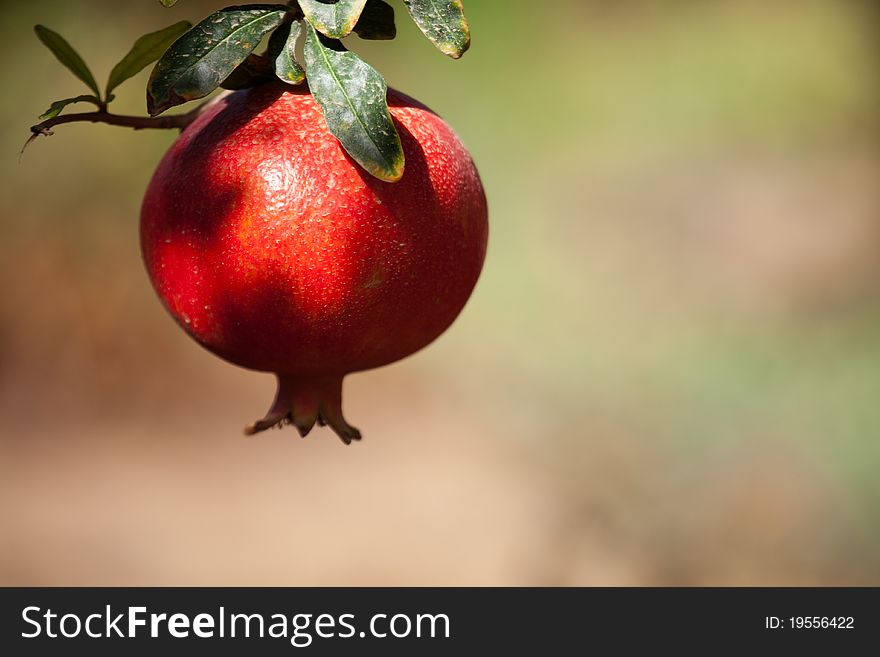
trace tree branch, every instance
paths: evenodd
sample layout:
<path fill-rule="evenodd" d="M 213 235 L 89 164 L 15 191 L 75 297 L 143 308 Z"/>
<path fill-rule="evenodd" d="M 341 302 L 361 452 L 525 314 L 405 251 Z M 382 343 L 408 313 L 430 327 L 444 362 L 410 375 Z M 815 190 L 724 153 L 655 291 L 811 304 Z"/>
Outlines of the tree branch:
<path fill-rule="evenodd" d="M 56 126 L 68 123 L 79 122 L 102 123 L 117 126 L 132 128 L 136 130 L 147 129 L 184 129 L 200 114 L 200 107 L 188 113 L 168 116 L 152 117 L 131 116 L 112 114 L 106 111 L 76 113 L 57 116 L 33 126 L 30 129 L 34 136 L 51 134 L 51 129 Z"/>
<path fill-rule="evenodd" d="M 59 125 L 77 122 L 102 123 L 117 126 L 131 128 L 135 130 L 152 129 L 177 129 L 181 131 L 191 124 L 201 113 L 228 94 L 227 91 L 216 96 L 187 113 L 167 116 L 151 117 L 119 115 L 106 112 L 106 106 L 100 107 L 97 111 L 59 115 L 35 125 L 30 128 L 32 134 L 23 146 L 21 153 L 36 139 L 41 136 L 49 136 L 53 134 L 52 128 Z"/>

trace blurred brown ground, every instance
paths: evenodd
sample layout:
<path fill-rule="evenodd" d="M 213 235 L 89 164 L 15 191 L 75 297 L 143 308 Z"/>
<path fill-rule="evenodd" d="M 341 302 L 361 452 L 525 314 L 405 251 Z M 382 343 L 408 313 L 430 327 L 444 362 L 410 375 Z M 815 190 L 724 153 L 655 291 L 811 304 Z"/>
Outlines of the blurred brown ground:
<path fill-rule="evenodd" d="M 325 430 L 301 440 L 289 429 L 245 440 L 240 428 L 263 413 L 274 391 L 271 376 L 239 370 L 202 351 L 176 328 L 156 300 L 141 266 L 137 236 L 138 204 L 153 167 L 174 136 L 81 125 L 63 126 L 16 161 L 28 127 L 52 100 L 80 93 L 77 82 L 44 52 L 29 28 L 40 21 L 68 36 L 101 80 L 137 35 L 183 18 L 198 19 L 220 4 L 189 0 L 168 11 L 151 2 L 47 2 L 0 4 L 5 93 L 0 101 L 0 231 L 0 584 L 185 585 L 880 584 L 880 218 L 876 25 L 871 3 L 844 0 L 667 2 L 560 2 L 556 16 L 536 15 L 533 2 L 465 2 L 474 33 L 474 48 L 459 63 L 446 60 L 423 41 L 396 2 L 400 37 L 395 43 L 352 43 L 398 87 L 431 105 L 459 130 L 481 170 L 490 200 L 491 244 L 483 278 L 470 304 L 451 331 L 423 353 L 393 366 L 347 379 L 346 415 L 366 433 L 364 443 L 345 448 Z M 120 88 L 117 111 L 143 113 L 144 74 Z M 562 23 L 539 32 L 538 20 Z"/>

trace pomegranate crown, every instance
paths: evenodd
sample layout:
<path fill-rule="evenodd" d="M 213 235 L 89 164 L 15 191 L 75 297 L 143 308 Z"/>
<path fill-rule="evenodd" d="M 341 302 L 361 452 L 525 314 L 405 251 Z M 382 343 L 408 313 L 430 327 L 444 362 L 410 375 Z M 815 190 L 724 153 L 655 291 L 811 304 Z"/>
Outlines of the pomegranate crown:
<path fill-rule="evenodd" d="M 38 136 L 51 134 L 52 126 L 77 121 L 100 122 L 136 128 L 185 128 L 199 114 L 199 107 L 186 114 L 161 116 L 167 109 L 208 96 L 217 89 L 238 90 L 276 79 L 290 85 L 306 84 L 321 108 L 327 126 L 351 157 L 373 176 L 390 183 L 401 179 L 405 164 L 401 142 L 389 112 L 386 97 L 387 85 L 382 75 L 341 42 L 353 34 L 368 40 L 390 40 L 396 36 L 395 9 L 384 0 L 296 0 L 283 4 L 258 4 L 231 6 L 216 11 L 195 25 L 184 20 L 139 38 L 111 72 L 102 93 L 87 64 L 62 36 L 40 24 L 34 28 L 39 39 L 92 93 L 54 101 L 33 128 L 26 146 Z M 470 33 L 460 0 L 403 0 L 406 10 L 427 38 L 443 53 L 457 60 L 470 46 Z M 115 88 L 155 61 L 146 91 L 148 117 L 122 116 L 108 112 Z M 62 114 L 70 104 L 92 103 L 98 111 L 73 114 Z M 266 36 L 268 45 L 260 55 L 254 52 Z M 179 0 L 159 0 L 166 8 L 175 5 Z"/>

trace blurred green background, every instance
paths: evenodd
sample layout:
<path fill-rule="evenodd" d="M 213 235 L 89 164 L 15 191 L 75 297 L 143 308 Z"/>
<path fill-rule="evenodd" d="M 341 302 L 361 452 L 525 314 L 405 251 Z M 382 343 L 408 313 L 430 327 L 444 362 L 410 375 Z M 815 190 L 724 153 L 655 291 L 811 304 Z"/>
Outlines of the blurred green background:
<path fill-rule="evenodd" d="M 398 88 L 430 105 L 456 128 L 480 167 L 490 202 L 491 242 L 483 277 L 459 322 L 429 349 L 396 365 L 346 380 L 346 415 L 366 433 L 364 443 L 345 448 L 325 429 L 301 441 L 291 429 L 244 440 L 240 428 L 263 413 L 274 391 L 271 376 L 236 369 L 201 350 L 178 329 L 157 302 L 142 267 L 137 240 L 139 203 L 152 171 L 175 134 L 79 124 L 60 127 L 17 159 L 28 128 L 52 100 L 82 93 L 80 84 L 39 45 L 30 27 L 41 22 L 65 35 L 91 65 L 100 83 L 138 35 L 184 18 L 197 21 L 221 4 L 184 0 L 169 11 L 154 1 L 0 2 L 3 93 L 0 103 L 0 291 L 0 584 L 184 584 L 683 585 L 880 584 L 880 219 L 876 3 L 847 0 L 558 1 L 553 3 L 465 1 L 475 41 L 459 63 L 444 58 L 420 35 L 396 0 L 399 38 L 390 44 L 347 40 Z M 144 114 L 145 72 L 119 89 L 115 111 Z"/>

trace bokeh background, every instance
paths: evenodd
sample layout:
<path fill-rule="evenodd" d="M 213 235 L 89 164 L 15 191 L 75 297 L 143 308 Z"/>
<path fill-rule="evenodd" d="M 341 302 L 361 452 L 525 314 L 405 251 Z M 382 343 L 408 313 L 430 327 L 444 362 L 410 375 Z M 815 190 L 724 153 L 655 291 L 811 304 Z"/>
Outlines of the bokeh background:
<path fill-rule="evenodd" d="M 459 63 L 446 59 L 421 37 L 396 0 L 400 38 L 388 44 L 348 40 L 396 86 L 433 107 L 457 129 L 479 165 L 490 201 L 491 242 L 483 277 L 468 307 L 451 330 L 427 350 L 401 363 L 346 380 L 346 415 L 365 432 L 365 442 L 346 448 L 325 429 L 301 441 L 290 428 L 245 440 L 240 429 L 266 410 L 274 390 L 272 376 L 236 369 L 201 350 L 176 327 L 155 298 L 141 264 L 137 236 L 139 202 L 153 169 L 175 134 L 79 124 L 62 127 L 18 157 L 29 127 L 53 99 L 80 94 L 80 85 L 33 37 L 32 24 L 43 23 L 67 36 L 102 80 L 138 35 L 184 18 L 197 21 L 221 3 L 185 0 L 169 11 L 153 0 L 0 2 L 0 175 L 0 583 L 10 585 L 727 585 L 880 584 L 880 149 L 876 3 L 851 0 L 558 0 L 552 8 L 523 0 L 466 0 L 474 47 Z M 146 72 L 119 89 L 116 111 L 142 114 Z"/>

